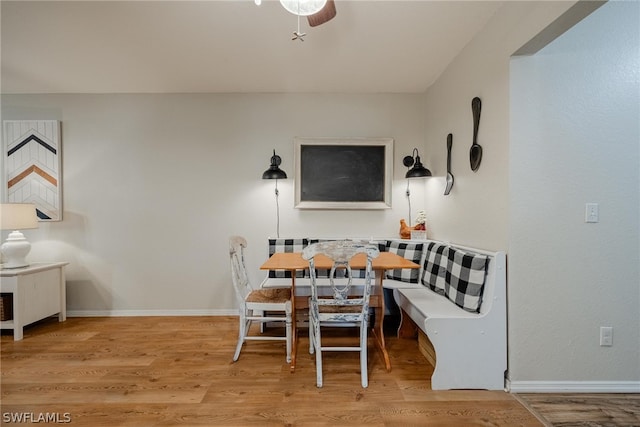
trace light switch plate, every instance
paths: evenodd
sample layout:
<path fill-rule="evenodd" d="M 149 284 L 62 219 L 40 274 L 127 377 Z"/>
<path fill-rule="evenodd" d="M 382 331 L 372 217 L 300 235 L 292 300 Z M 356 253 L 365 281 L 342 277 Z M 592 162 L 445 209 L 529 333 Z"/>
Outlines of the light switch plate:
<path fill-rule="evenodd" d="M 613 327 L 607 327 L 603 326 L 601 327 L 600 328 L 600 346 L 612 346 L 613 344 Z"/>

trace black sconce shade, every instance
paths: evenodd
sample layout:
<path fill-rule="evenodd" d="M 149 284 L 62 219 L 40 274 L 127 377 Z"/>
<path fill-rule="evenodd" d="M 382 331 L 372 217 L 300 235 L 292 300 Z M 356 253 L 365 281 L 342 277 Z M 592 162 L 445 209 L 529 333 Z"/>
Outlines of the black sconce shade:
<path fill-rule="evenodd" d="M 413 178 L 428 177 L 432 175 L 429 169 L 425 168 L 421 162 L 418 152 L 417 148 L 414 148 L 412 156 L 405 156 L 403 160 L 403 164 L 407 167 L 412 167 L 407 172 L 405 176 L 407 178 Z"/>
<path fill-rule="evenodd" d="M 271 158 L 271 164 L 268 170 L 265 171 L 262 176 L 262 179 L 286 179 L 287 177 L 286 173 L 278 167 L 281 163 L 281 157 L 275 154 L 275 148 L 273 151 L 273 155 Z"/>

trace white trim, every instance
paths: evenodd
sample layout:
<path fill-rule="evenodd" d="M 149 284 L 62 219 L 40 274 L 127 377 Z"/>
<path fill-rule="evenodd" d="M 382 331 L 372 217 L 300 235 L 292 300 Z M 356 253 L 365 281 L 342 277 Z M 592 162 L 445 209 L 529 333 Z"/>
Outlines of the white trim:
<path fill-rule="evenodd" d="M 640 381 L 511 381 L 507 380 L 507 390 L 512 393 L 609 393 L 640 393 Z"/>
<path fill-rule="evenodd" d="M 71 310 L 67 311 L 67 317 L 127 317 L 160 316 L 238 316 L 238 309 L 208 309 L 206 310 Z"/>

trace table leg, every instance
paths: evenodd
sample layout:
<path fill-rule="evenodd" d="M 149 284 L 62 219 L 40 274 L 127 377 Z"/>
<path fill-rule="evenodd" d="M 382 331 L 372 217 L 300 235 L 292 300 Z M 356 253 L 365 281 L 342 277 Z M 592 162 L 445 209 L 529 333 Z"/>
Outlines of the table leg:
<path fill-rule="evenodd" d="M 292 335 L 291 356 L 290 371 L 293 373 L 295 370 L 296 363 L 297 345 L 297 322 L 296 318 L 295 291 L 295 277 L 296 273 L 294 269 L 291 274 L 292 274 L 291 300 L 291 307 L 292 311 L 291 315 L 292 325 Z"/>
<path fill-rule="evenodd" d="M 27 305 L 23 304 L 22 299 L 26 297 L 23 293 L 24 293 L 24 288 L 20 286 L 16 286 L 13 293 L 13 327 L 14 341 L 19 341 L 23 339 L 24 328 L 25 306 Z"/>
<path fill-rule="evenodd" d="M 66 321 L 66 286 L 65 271 L 64 267 L 59 267 L 60 273 L 60 312 L 58 316 L 59 322 Z"/>
<path fill-rule="evenodd" d="M 387 372 L 391 372 L 391 365 L 389 356 L 386 347 L 384 336 L 383 324 L 385 308 L 384 303 L 384 293 L 382 285 L 383 279 L 385 273 L 384 269 L 376 271 L 376 276 L 375 280 L 376 284 L 375 288 L 379 293 L 378 297 L 379 303 L 374 307 L 375 317 L 375 323 L 373 329 L 373 334 L 377 345 L 381 352 Z"/>

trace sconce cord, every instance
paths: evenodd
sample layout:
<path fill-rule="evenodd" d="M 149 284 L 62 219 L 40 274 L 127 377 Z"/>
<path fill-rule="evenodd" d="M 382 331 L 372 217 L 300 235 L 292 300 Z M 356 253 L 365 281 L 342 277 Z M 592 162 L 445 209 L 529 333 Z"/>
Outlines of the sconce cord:
<path fill-rule="evenodd" d="M 410 227 L 412 223 L 411 218 L 411 207 L 410 190 L 409 185 L 410 181 L 411 180 L 407 179 L 407 185 L 406 194 L 408 201 L 409 214 L 408 216 L 409 224 Z"/>
<path fill-rule="evenodd" d="M 277 182 L 278 180 L 276 179 L 275 193 L 276 203 L 276 210 L 277 230 L 277 238 L 280 238 L 279 227 L 280 222 L 279 213 L 279 192 L 277 186 Z"/>

